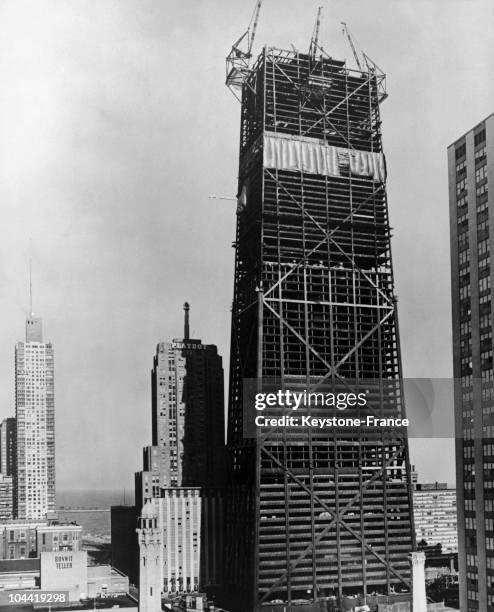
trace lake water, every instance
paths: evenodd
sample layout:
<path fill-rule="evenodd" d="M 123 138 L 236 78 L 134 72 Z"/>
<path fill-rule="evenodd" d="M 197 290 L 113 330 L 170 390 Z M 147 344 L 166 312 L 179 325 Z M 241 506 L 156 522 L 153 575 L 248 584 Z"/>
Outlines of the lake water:
<path fill-rule="evenodd" d="M 125 502 L 129 505 L 133 500 L 133 495 L 128 493 L 125 496 L 123 490 L 82 490 L 78 491 L 57 491 L 57 503 L 60 519 L 69 522 L 75 521 L 83 527 L 83 536 L 109 539 L 111 531 L 110 514 L 110 506 L 115 505 L 121 505 Z"/>

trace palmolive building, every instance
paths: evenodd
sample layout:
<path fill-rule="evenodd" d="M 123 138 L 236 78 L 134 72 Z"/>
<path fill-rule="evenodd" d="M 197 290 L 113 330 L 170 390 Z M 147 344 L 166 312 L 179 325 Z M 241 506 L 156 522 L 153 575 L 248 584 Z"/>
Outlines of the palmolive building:
<path fill-rule="evenodd" d="M 165 593 L 190 592 L 217 588 L 221 575 L 222 511 L 225 464 L 224 415 L 224 386 L 222 360 L 215 345 L 203 344 L 201 340 L 190 338 L 189 327 L 189 306 L 186 302 L 185 307 L 184 337 L 157 344 L 151 373 L 152 405 L 152 445 L 143 449 L 143 470 L 135 474 L 135 509 L 112 507 L 112 543 L 113 563 L 137 583 L 137 541 L 135 530 L 137 518 L 146 501 L 151 499 L 156 508 L 163 546 L 160 563 L 162 570 L 162 588 Z"/>

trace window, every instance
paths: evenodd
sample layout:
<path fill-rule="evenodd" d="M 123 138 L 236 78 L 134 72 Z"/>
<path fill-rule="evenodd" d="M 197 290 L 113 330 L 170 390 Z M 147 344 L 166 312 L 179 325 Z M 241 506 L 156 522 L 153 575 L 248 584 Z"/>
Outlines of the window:
<path fill-rule="evenodd" d="M 455 159 L 457 160 L 466 155 L 466 144 L 464 143 L 462 144 L 457 146 L 455 150 Z"/>
<path fill-rule="evenodd" d="M 489 193 L 488 192 L 487 184 L 485 183 L 484 183 L 481 185 L 476 187 L 476 197 L 479 198 L 485 194 Z"/>
<path fill-rule="evenodd" d="M 490 276 L 486 276 L 480 279 L 479 280 L 479 291 L 482 292 L 489 290 L 490 290 L 491 284 L 490 280 Z"/>
<path fill-rule="evenodd" d="M 479 165 L 485 161 L 486 155 L 486 146 L 484 145 L 483 147 L 475 151 L 474 157 L 475 159 L 475 165 Z"/>
<path fill-rule="evenodd" d="M 462 192 L 466 190 L 466 179 L 464 178 L 457 182 L 456 187 L 456 192 L 457 196 L 461 194 Z"/>
<path fill-rule="evenodd" d="M 467 249 L 463 249 L 465 250 L 460 250 L 458 257 L 459 265 L 460 267 L 469 264 L 469 253 Z"/>
<path fill-rule="evenodd" d="M 479 256 L 485 254 L 489 253 L 489 247 L 488 240 L 484 239 L 478 242 L 478 252 Z"/>
<path fill-rule="evenodd" d="M 458 250 L 461 251 L 467 248 L 469 243 L 468 240 L 468 232 L 464 232 L 458 235 Z"/>
<path fill-rule="evenodd" d="M 476 169 L 475 174 L 475 179 L 477 183 L 481 181 L 486 178 L 487 174 L 486 175 L 487 165 L 483 165 Z"/>
<path fill-rule="evenodd" d="M 486 131 L 484 127 L 483 129 L 476 134 L 474 136 L 474 146 L 476 147 L 486 141 Z"/>

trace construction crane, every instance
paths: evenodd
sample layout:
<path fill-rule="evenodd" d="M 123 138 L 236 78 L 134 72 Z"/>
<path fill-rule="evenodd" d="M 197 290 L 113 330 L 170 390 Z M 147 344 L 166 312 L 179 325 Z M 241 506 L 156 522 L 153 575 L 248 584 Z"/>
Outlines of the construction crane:
<path fill-rule="evenodd" d="M 237 91 L 241 89 L 250 72 L 250 60 L 252 56 L 252 50 L 258 23 L 262 0 L 258 0 L 247 30 L 233 45 L 226 59 L 226 84 L 235 96 L 240 100 Z"/>
<path fill-rule="evenodd" d="M 309 50 L 309 54 L 314 60 L 318 47 L 319 34 L 320 28 L 322 15 L 322 11 L 323 7 L 319 5 L 318 9 L 315 26 L 314 27 L 313 33 L 310 44 Z"/>
<path fill-rule="evenodd" d="M 341 22 L 342 27 L 342 32 L 347 38 L 351 47 L 354 58 L 359 70 L 362 72 L 366 71 L 376 79 L 379 99 L 380 102 L 384 101 L 387 97 L 386 86 L 386 75 L 378 65 L 363 51 L 359 48 L 362 60 L 360 58 L 351 35 L 345 22 Z M 363 64 L 365 64 L 365 68 L 362 68 Z"/>
<path fill-rule="evenodd" d="M 347 25 L 345 22 L 341 22 L 342 27 L 343 25 L 342 31 L 344 35 L 346 35 L 347 38 L 351 47 L 354 58 L 360 71 L 363 71 L 363 69 L 357 52 L 352 38 L 347 27 Z"/>

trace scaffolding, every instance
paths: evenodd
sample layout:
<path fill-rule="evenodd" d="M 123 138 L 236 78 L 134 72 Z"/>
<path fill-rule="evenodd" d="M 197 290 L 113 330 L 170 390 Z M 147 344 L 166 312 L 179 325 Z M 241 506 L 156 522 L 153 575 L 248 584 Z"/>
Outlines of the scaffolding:
<path fill-rule="evenodd" d="M 392 265 L 379 103 L 386 97 L 385 76 L 369 59 L 365 71 L 355 70 L 321 52 L 318 56 L 265 47 L 242 85 L 241 126 L 234 290 L 232 316 L 228 435 L 230 478 L 227 527 L 226 594 L 231 610 L 252 611 L 275 599 L 289 611 L 294 601 L 304 599 L 316 603 L 328 598 L 381 593 L 386 595 L 410 589 L 409 554 L 413 547 L 413 524 L 407 434 L 387 429 L 334 430 L 330 437 L 307 430 L 288 431 L 272 428 L 251 441 L 243 437 L 243 387 L 245 378 L 280 380 L 280 387 L 351 389 L 375 381 L 369 409 L 378 416 L 403 416 L 400 352 Z M 380 172 L 370 172 L 370 162 L 382 165 Z M 273 143 L 273 158 L 267 156 L 267 141 Z"/>

